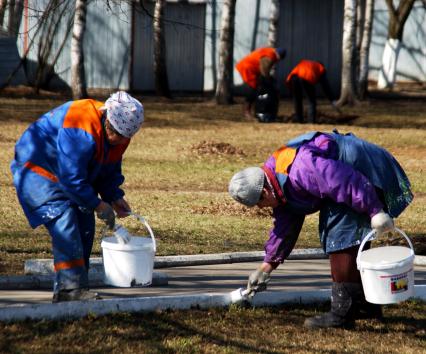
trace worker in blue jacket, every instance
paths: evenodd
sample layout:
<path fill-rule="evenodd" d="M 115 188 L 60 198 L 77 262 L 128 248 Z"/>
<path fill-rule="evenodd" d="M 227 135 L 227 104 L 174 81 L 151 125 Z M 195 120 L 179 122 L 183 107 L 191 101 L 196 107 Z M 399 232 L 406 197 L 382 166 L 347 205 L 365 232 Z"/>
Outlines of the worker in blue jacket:
<path fill-rule="evenodd" d="M 121 169 L 122 157 L 132 137 L 140 128 L 144 119 L 144 110 L 140 102 L 124 92 L 117 92 L 107 99 L 105 103 L 91 99 L 87 99 L 68 102 L 43 115 L 25 131 L 15 146 L 15 157 L 11 164 L 13 179 L 19 201 L 32 229 L 44 224 L 52 239 L 55 275 L 53 295 L 53 302 L 95 299 L 99 298 L 98 293 L 88 290 L 88 271 L 95 231 L 95 215 L 106 223 L 110 230 L 114 228 L 116 212 L 117 217 L 126 217 L 131 210 L 120 187 L 124 180 Z"/>

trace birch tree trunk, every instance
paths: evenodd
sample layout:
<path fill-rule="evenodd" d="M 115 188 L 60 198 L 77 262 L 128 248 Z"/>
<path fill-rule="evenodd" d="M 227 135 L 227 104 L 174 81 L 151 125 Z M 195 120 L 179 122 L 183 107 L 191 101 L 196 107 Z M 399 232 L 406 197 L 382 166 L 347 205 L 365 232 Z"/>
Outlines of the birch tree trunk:
<path fill-rule="evenodd" d="M 259 18 L 260 12 L 260 0 L 256 0 L 255 11 L 255 13 L 253 23 L 253 31 L 251 44 L 250 48 L 252 52 L 253 51 L 256 49 L 257 42 L 257 38 L 259 33 L 259 28 L 260 16 Z"/>
<path fill-rule="evenodd" d="M 364 25 L 360 50 L 360 68 L 358 86 L 358 92 L 360 99 L 365 99 L 368 87 L 369 60 L 369 52 L 371 40 L 373 19 L 374 19 L 374 0 L 366 0 L 365 8 Z"/>
<path fill-rule="evenodd" d="M 2 29 L 4 22 L 4 18 L 5 12 L 7 5 L 7 0 L 0 0 L 0 29 Z"/>
<path fill-rule="evenodd" d="M 278 45 L 278 29 L 280 10 L 280 1 L 278 0 L 271 0 L 271 5 L 269 22 L 268 35 L 268 46 L 271 47 L 276 48 Z"/>
<path fill-rule="evenodd" d="M 154 68 L 155 86 L 156 94 L 165 97 L 169 98 L 171 97 L 168 80 L 168 75 L 166 61 L 166 53 L 164 23 L 164 11 L 166 4 L 166 0 L 157 0 L 155 4 L 153 23 L 154 44 Z"/>
<path fill-rule="evenodd" d="M 15 0 L 9 0 L 7 1 L 8 7 L 8 25 L 7 27 L 9 35 L 12 35 L 13 33 L 14 24 L 15 18 Z"/>
<path fill-rule="evenodd" d="M 278 37 L 280 8 L 280 1 L 278 0 L 271 0 L 271 4 L 269 21 L 268 36 L 268 46 L 270 47 L 277 48 L 278 46 Z M 271 70 L 270 73 L 271 76 L 275 76 L 275 72 L 276 66 L 274 65 Z"/>
<path fill-rule="evenodd" d="M 342 66 L 341 89 L 340 97 L 337 103 L 338 107 L 347 104 L 352 104 L 356 101 L 354 79 L 355 70 L 354 55 L 356 43 L 356 0 L 345 0 L 344 9 L 344 22 L 342 46 Z"/>
<path fill-rule="evenodd" d="M 87 0 L 76 0 L 74 20 L 71 43 L 71 81 L 73 97 L 75 99 L 80 99 L 88 97 L 87 92 L 85 75 L 84 64 L 83 42 L 86 20 L 87 4 Z"/>
<path fill-rule="evenodd" d="M 414 4 L 414 0 L 400 0 L 398 7 L 395 9 L 392 0 L 386 0 L 389 14 L 388 32 L 388 36 L 382 58 L 382 66 L 379 73 L 378 84 L 378 89 L 392 88 L 395 82 L 396 76 L 396 70 L 397 62 L 402 41 L 404 25 Z"/>
<path fill-rule="evenodd" d="M 363 31 L 365 7 L 365 0 L 357 0 L 356 3 L 356 43 L 354 55 L 355 64 L 355 74 L 354 78 L 356 82 L 358 81 L 360 69 L 360 54 L 361 46 L 363 35 Z M 357 90 L 357 86 L 355 84 L 356 88 Z"/>
<path fill-rule="evenodd" d="M 220 35 L 219 60 L 219 74 L 215 97 L 218 104 L 233 104 L 233 99 L 232 89 L 233 81 L 233 52 L 234 34 L 235 14 L 236 0 L 224 0 L 222 11 Z"/>
<path fill-rule="evenodd" d="M 359 51 L 361 46 L 363 35 L 363 26 L 365 18 L 365 0 L 357 0 L 357 5 L 356 3 L 357 8 L 356 27 L 356 45 L 357 51 Z"/>
<path fill-rule="evenodd" d="M 16 0 L 14 4 L 13 14 L 13 18 L 10 24 L 10 28 L 9 30 L 10 34 L 14 37 L 17 37 L 19 31 L 22 18 L 23 10 L 24 5 L 23 0 Z"/>

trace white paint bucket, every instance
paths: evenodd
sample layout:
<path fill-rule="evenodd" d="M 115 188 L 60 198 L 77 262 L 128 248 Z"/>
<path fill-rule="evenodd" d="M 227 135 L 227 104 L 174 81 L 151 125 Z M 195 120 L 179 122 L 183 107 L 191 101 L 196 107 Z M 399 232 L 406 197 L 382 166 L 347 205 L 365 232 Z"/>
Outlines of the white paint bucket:
<path fill-rule="evenodd" d="M 144 224 L 149 231 L 150 237 L 140 237 L 132 235 L 128 243 L 121 243 L 117 237 L 107 237 L 103 238 L 101 245 L 103 253 L 104 279 L 104 283 L 110 285 L 118 287 L 147 286 L 151 284 L 152 278 L 156 245 L 155 239 L 152 230 L 144 219 L 140 216 L 134 215 Z"/>
<path fill-rule="evenodd" d="M 357 257 L 357 266 L 360 271 L 365 297 L 368 302 L 378 304 L 386 304 L 397 303 L 405 300 L 414 295 L 414 274 L 413 265 L 415 256 L 412 244 L 410 240 L 402 230 L 395 228 L 395 231 L 401 234 L 407 241 L 410 247 L 394 246 L 389 246 L 374 248 L 363 251 L 364 244 L 374 238 L 375 234 L 374 230 L 365 237 L 360 246 Z"/>

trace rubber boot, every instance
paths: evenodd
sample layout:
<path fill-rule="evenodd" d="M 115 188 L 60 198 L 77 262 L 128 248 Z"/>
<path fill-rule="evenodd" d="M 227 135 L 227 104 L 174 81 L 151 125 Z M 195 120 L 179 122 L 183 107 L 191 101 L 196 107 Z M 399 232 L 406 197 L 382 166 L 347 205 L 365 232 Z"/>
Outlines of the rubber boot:
<path fill-rule="evenodd" d="M 309 318 L 305 320 L 304 326 L 310 328 L 317 328 L 340 327 L 353 324 L 354 318 L 354 314 L 356 310 L 356 303 L 362 291 L 362 285 L 358 283 L 333 283 L 332 287 L 331 304 L 331 311 L 322 315 Z"/>

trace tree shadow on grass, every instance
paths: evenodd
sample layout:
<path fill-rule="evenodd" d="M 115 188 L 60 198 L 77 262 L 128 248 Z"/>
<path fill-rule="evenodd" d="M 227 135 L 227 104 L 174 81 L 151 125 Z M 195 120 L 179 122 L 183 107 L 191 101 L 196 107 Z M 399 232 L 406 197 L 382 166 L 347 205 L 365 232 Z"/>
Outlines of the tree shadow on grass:
<path fill-rule="evenodd" d="M 160 313 L 156 313 L 154 320 L 148 319 L 144 316 L 140 316 L 140 322 L 141 326 L 149 329 L 149 333 L 144 337 L 149 338 L 149 343 L 145 343 L 146 347 L 150 347 L 160 352 L 167 352 L 167 348 L 163 344 L 170 336 L 178 343 L 180 338 L 184 344 L 193 346 L 192 341 L 201 346 L 205 346 L 203 343 L 219 348 L 226 348 L 233 352 L 242 352 L 271 354 L 277 352 L 266 349 L 263 349 L 256 345 L 247 344 L 246 339 L 239 339 L 232 337 L 227 333 L 222 334 L 216 327 L 221 325 L 217 323 L 213 326 L 209 326 L 205 329 L 188 324 L 174 318 L 174 311 L 167 311 Z M 126 343 L 135 342 L 140 342 L 141 338 L 136 332 L 134 335 L 126 333 L 125 337 Z M 199 311 L 201 316 L 208 316 L 208 311 L 194 308 L 191 311 Z M 289 344 L 285 346 L 287 350 L 291 346 L 295 350 L 302 350 L 303 348 Z M 132 326 L 134 319 L 130 318 L 129 326 Z"/>

